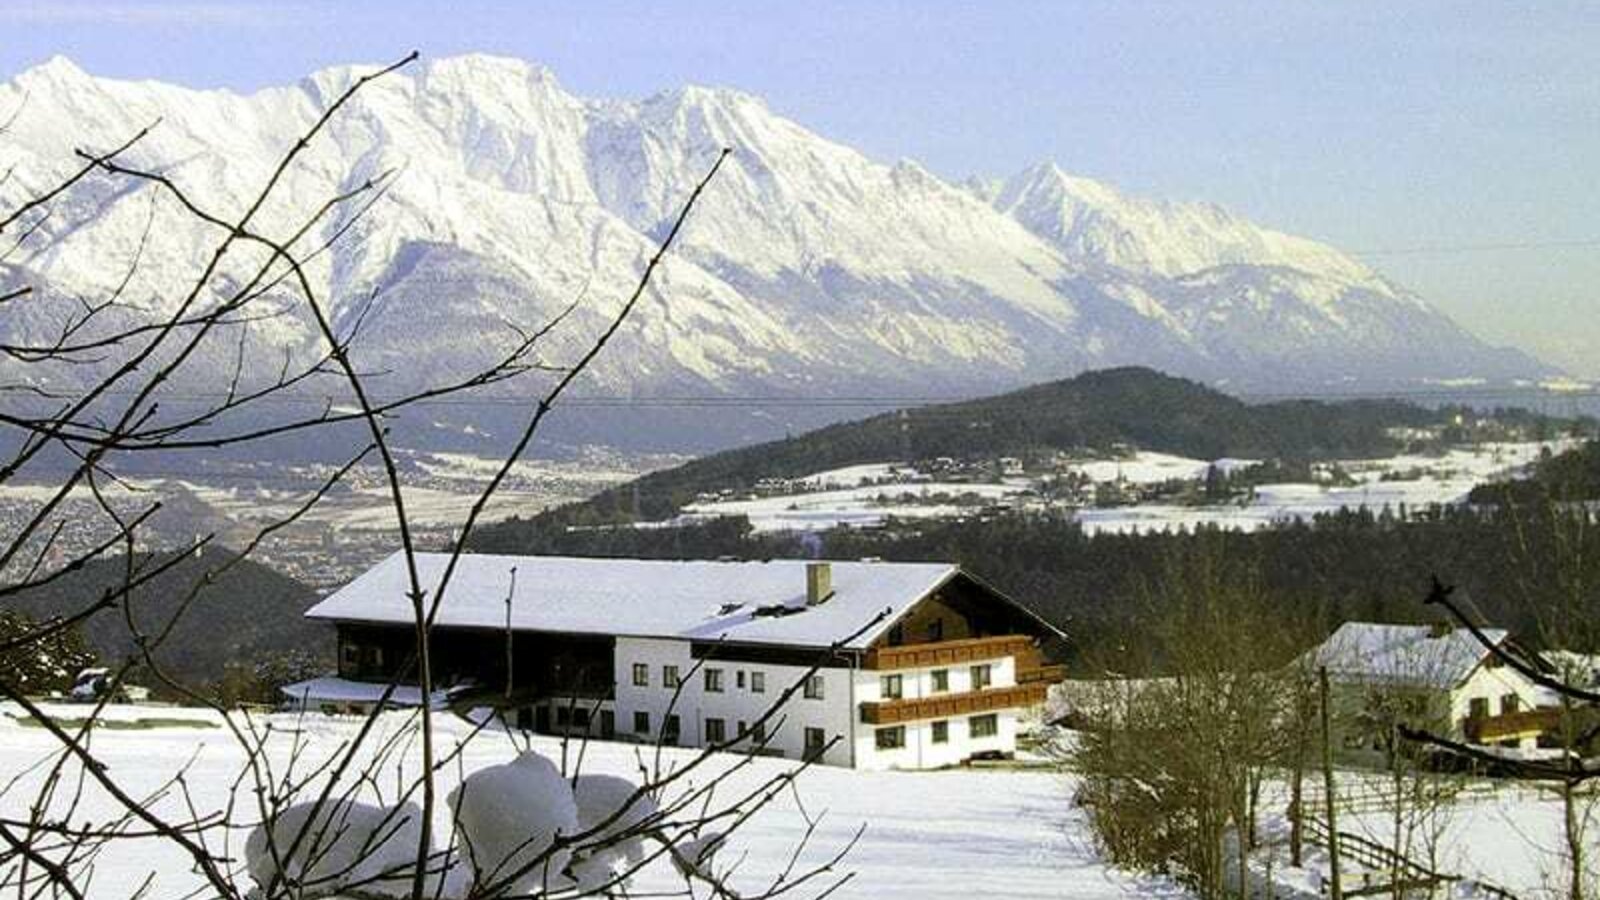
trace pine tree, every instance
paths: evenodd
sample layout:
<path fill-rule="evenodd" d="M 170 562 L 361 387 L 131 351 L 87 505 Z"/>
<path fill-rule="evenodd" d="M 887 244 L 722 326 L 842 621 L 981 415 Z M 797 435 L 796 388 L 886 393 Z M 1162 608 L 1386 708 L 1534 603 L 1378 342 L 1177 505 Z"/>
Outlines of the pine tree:
<path fill-rule="evenodd" d="M 75 625 L 58 630 L 39 640 L 27 642 L 23 647 L 0 652 L 0 679 L 17 686 L 27 693 L 42 693 L 70 688 L 78 672 L 96 662 L 95 655 L 87 646 L 79 629 Z M 0 610 L 0 644 L 9 643 L 13 638 L 38 631 L 44 626 L 25 614 L 8 610 Z"/>

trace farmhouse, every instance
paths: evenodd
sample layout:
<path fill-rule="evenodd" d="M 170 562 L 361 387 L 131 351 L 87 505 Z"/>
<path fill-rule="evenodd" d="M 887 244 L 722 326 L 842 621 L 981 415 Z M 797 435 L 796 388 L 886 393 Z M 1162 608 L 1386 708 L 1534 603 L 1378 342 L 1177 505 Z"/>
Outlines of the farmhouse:
<path fill-rule="evenodd" d="M 1315 664 L 1328 668 L 1340 750 L 1346 758 L 1359 760 L 1381 756 L 1390 730 L 1396 723 L 1426 729 L 1454 741 L 1531 750 L 1552 722 L 1552 711 L 1540 708 L 1540 688 L 1522 674 L 1506 666 L 1466 629 L 1439 625 L 1400 625 L 1346 622 L 1315 650 Z M 1498 646 L 1510 639 L 1503 629 L 1485 629 L 1485 636 Z"/>
<path fill-rule="evenodd" d="M 788 560 L 732 562 L 467 555 L 461 557 L 436 610 L 430 648 L 439 694 L 429 702 L 497 706 L 521 726 L 538 731 L 694 746 L 721 745 L 857 768 L 931 768 L 1014 751 L 1019 718 L 1044 700 L 1047 684 L 1062 672 L 1050 663 L 1062 633 L 978 579 L 951 564 Z M 409 668 L 414 632 L 406 559 L 396 553 L 310 609 L 306 616 L 333 623 L 339 631 L 339 675 L 291 685 L 285 692 L 308 708 L 350 712 L 378 703 L 422 702 Z M 422 553 L 416 560 L 430 604 L 450 557 Z M 387 685 L 412 683 L 383 696 Z M 793 688 L 780 710 L 766 715 Z"/>

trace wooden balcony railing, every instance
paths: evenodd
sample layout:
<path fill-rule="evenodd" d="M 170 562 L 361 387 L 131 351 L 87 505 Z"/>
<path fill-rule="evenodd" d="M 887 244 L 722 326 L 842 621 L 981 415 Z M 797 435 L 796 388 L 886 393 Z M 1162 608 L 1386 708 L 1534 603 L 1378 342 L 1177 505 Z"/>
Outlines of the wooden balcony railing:
<path fill-rule="evenodd" d="M 1555 708 L 1538 708 L 1479 718 L 1468 718 L 1463 725 L 1468 740 L 1478 743 L 1489 743 L 1509 739 L 1536 735 L 1556 728 L 1559 724 L 1560 710 Z"/>
<path fill-rule="evenodd" d="M 1044 702 L 1047 691 L 1046 684 L 1036 683 L 955 694 L 942 694 L 921 698 L 861 703 L 860 719 L 864 724 L 887 725 L 919 720 L 954 717 L 1010 708 L 1031 706 Z"/>
<path fill-rule="evenodd" d="M 1041 665 L 1031 668 L 1018 668 L 1016 675 L 1016 681 L 1020 684 L 1042 683 L 1047 685 L 1061 682 L 1067 678 L 1067 668 L 1062 665 Z"/>
<path fill-rule="evenodd" d="M 929 643 L 882 647 L 868 650 L 864 665 L 865 669 L 888 670 L 956 665 L 1021 655 L 1032 649 L 1033 639 L 1024 635 L 1003 635 L 990 637 L 961 639 Z"/>

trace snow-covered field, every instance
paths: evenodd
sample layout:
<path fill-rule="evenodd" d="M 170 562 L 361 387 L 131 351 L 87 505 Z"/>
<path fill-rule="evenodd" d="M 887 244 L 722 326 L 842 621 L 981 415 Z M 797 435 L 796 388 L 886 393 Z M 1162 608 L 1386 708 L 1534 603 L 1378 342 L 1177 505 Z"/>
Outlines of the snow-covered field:
<path fill-rule="evenodd" d="M 1028 487 L 1027 483 L 1005 483 L 929 482 L 924 483 L 875 485 L 797 494 L 689 505 L 684 511 L 685 518 L 747 516 L 757 531 L 801 531 L 824 530 L 840 525 L 861 527 L 880 524 L 887 518 L 949 518 L 974 508 L 946 500 L 968 495 L 989 503 L 1018 494 Z"/>
<path fill-rule="evenodd" d="M 1261 485 L 1246 505 L 1191 506 L 1153 502 L 1124 506 L 1077 509 L 1075 514 L 1087 531 L 1128 533 L 1167 530 L 1207 525 L 1251 531 L 1282 521 L 1308 518 L 1342 509 L 1414 509 L 1462 502 L 1474 486 L 1518 471 L 1537 459 L 1546 446 L 1555 454 L 1569 447 L 1567 441 L 1496 443 L 1453 449 L 1439 456 L 1404 455 L 1391 458 L 1337 461 L 1339 466 L 1359 483 L 1351 487 L 1300 483 Z M 685 508 L 685 520 L 724 516 L 747 516 L 756 531 L 819 531 L 837 526 L 872 527 L 891 519 L 939 519 L 971 514 L 978 506 L 944 500 L 968 494 L 987 504 L 1020 504 L 1035 484 L 1028 478 L 1009 478 L 989 483 L 961 482 L 868 483 L 888 476 L 905 464 L 886 463 L 855 466 L 817 473 L 800 480 L 825 488 L 804 493 L 698 503 Z M 1172 480 L 1201 480 L 1211 466 L 1231 472 L 1256 462 L 1238 459 L 1201 460 L 1141 450 L 1126 459 L 1086 460 L 1069 468 L 1096 482 L 1150 485 Z"/>
<path fill-rule="evenodd" d="M 1438 849 L 1432 865 L 1437 871 L 1467 880 L 1488 882 L 1523 898 L 1566 897 L 1562 872 L 1563 810 L 1552 789 L 1529 783 L 1475 780 L 1466 782 L 1454 799 L 1430 819 L 1438 837 L 1429 839 L 1430 828 L 1419 821 L 1414 807 L 1408 805 L 1408 857 L 1428 865 L 1430 842 Z M 1340 830 L 1392 847 L 1394 826 L 1387 775 L 1346 770 L 1339 772 Z M 1264 828 L 1275 843 L 1287 842 L 1288 825 L 1281 812 L 1286 798 L 1281 785 L 1268 793 L 1278 798 L 1269 804 Z M 1585 817 L 1589 854 L 1600 855 L 1600 798 L 1593 798 L 1579 815 Z M 1359 862 L 1346 860 L 1346 884 L 1358 883 L 1362 869 Z M 1326 866 L 1326 856 L 1319 847 L 1308 859 L 1312 864 Z M 1280 866 L 1287 862 L 1286 847 L 1279 847 L 1276 855 Z M 1285 872 L 1285 881 L 1314 881 Z"/>
<path fill-rule="evenodd" d="M 1070 781 L 1049 772 L 956 771 L 923 773 L 867 773 L 819 767 L 801 777 L 799 794 L 807 814 L 822 821 L 803 859 L 819 864 L 845 844 L 863 823 L 867 829 L 840 869 L 856 874 L 834 897 L 972 900 L 976 896 L 1003 898 L 1100 898 L 1181 894 L 1172 885 L 1122 873 L 1096 858 L 1079 815 L 1069 804 Z M 186 762 L 192 764 L 186 779 L 202 812 L 220 808 L 240 767 L 242 752 L 206 713 L 159 709 L 114 711 L 123 722 L 145 716 L 194 719 L 193 724 L 103 730 L 94 737 L 94 754 L 137 795 L 154 789 Z M 128 896 L 146 873 L 156 870 L 148 897 L 175 897 L 200 884 L 184 854 L 142 839 L 111 847 L 99 858 L 89 897 L 106 900 Z M 748 853 L 741 875 L 753 885 L 777 872 L 800 839 L 806 825 L 793 797 L 783 796 L 732 839 L 722 858 Z M 357 720 L 275 715 L 267 718 L 277 733 L 273 763 L 282 767 L 295 733 L 307 745 L 306 761 L 324 759 L 354 732 Z M 0 707 L 0 784 L 6 783 L 53 748 L 45 730 L 17 722 L 15 707 Z M 639 762 L 631 745 L 594 742 L 586 751 L 582 770 L 636 777 Z M 505 734 L 485 733 L 467 746 L 462 772 L 510 760 L 516 751 Z M 725 790 L 751 786 L 795 763 L 762 759 L 735 774 Z M 0 817 L 24 816 L 35 774 L 0 796 Z M 665 866 L 640 873 L 635 890 L 672 889 L 683 884 Z M 91 789 L 85 814 L 103 822 L 115 807 L 107 798 Z M 440 719 L 445 744 L 455 744 L 466 728 L 454 719 Z M 535 737 L 533 748 L 559 759 L 557 739 Z M 60 716 L 82 716 L 83 707 L 52 707 Z M 460 775 L 453 766 L 442 778 L 445 791 Z M 671 751 L 668 763 L 689 760 L 689 751 Z M 439 827 L 448 829 L 448 814 L 440 812 Z M 232 838 L 242 848 L 243 832 Z M 396 713 L 384 725 L 401 721 Z M 729 756 L 721 766 L 743 758 Z"/>
<path fill-rule="evenodd" d="M 721 860 L 742 858 L 740 882 L 752 887 L 777 873 L 802 838 L 808 816 L 820 822 L 800 865 L 823 863 L 865 824 L 865 832 L 836 874 L 854 874 L 834 896 L 861 898 L 1041 898 L 1185 897 L 1171 882 L 1132 875 L 1109 865 L 1095 853 L 1082 814 L 1071 806 L 1072 777 L 1046 771 L 863 772 L 823 767 L 804 773 L 797 797 L 785 795 L 749 822 L 722 852 Z M 1561 808 L 1551 794 L 1526 785 L 1466 791 L 1449 814 L 1439 870 L 1500 885 L 1524 897 L 1549 896 L 1560 831 Z M 244 756 L 215 716 L 205 711 L 152 707 L 109 707 L 104 718 L 111 722 L 93 738 L 93 752 L 136 797 L 155 790 L 182 766 L 200 813 L 217 810 L 226 802 Z M 184 853 L 156 841 L 136 840 L 114 844 L 98 858 L 88 896 L 97 900 L 126 897 L 146 875 L 155 873 L 147 897 L 180 896 L 200 883 Z M 40 773 L 26 771 L 56 746 L 43 729 L 21 723 L 17 707 L 0 704 L 0 786 L 0 818 L 23 817 Z M 256 727 L 275 731 L 269 760 L 281 775 L 293 741 L 302 744 L 301 772 L 334 754 L 359 725 L 356 719 L 276 714 L 252 719 Z M 1341 775 L 1342 805 L 1340 829 L 1386 841 L 1389 813 L 1358 798 L 1381 791 L 1381 778 L 1350 773 Z M 442 794 L 471 772 L 512 759 L 519 749 L 504 732 L 485 732 L 467 744 L 459 769 L 452 765 L 441 777 Z M 637 778 L 642 757 L 633 745 L 595 742 L 584 751 L 582 771 Z M 732 797 L 795 764 L 760 758 L 732 775 L 718 793 Z M 632 887 L 637 893 L 681 888 L 682 883 L 664 862 L 638 874 Z M 105 822 L 117 806 L 92 787 L 80 815 Z M 469 731 L 459 719 L 440 717 L 441 746 L 453 749 Z M 1281 798 L 1268 791 L 1265 834 L 1282 836 Z M 1315 884 L 1312 873 L 1280 870 L 1277 879 L 1282 887 Z M 728 755 L 694 778 L 700 785 L 744 758 Z M 531 747 L 556 760 L 562 755 L 558 739 L 535 736 Z M 85 715 L 85 706 L 47 706 L 52 714 L 68 720 Z M 694 757 L 692 751 L 666 751 L 663 766 L 682 765 Z M 387 715 L 378 732 L 402 727 L 405 715 Z M 246 828 L 232 834 L 230 853 L 242 848 Z M 251 810 L 247 786 L 234 795 Z M 441 809 L 437 826 L 449 830 L 449 814 Z M 172 812 L 178 799 L 169 797 L 157 809 Z M 1600 844 L 1600 821 L 1590 830 Z"/>

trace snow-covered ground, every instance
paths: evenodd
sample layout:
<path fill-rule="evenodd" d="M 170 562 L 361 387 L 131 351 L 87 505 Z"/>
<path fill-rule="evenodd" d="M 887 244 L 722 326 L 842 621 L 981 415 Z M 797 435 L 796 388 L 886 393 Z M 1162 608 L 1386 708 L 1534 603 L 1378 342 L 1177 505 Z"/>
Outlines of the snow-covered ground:
<path fill-rule="evenodd" d="M 1351 487 L 1300 483 L 1261 485 L 1246 505 L 1191 506 L 1152 502 L 1116 507 L 1082 508 L 1074 514 L 1090 532 L 1147 532 L 1209 525 L 1251 531 L 1282 521 L 1305 518 L 1342 509 L 1416 508 L 1462 502 L 1473 487 L 1527 467 L 1547 446 L 1554 454 L 1570 447 L 1569 441 L 1494 443 L 1453 449 L 1439 456 L 1404 455 L 1391 458 L 1337 461 L 1339 466 L 1359 483 Z M 1035 484 L 1028 478 L 1008 478 L 990 483 L 948 482 L 874 483 L 907 468 L 902 462 L 850 466 L 797 479 L 826 489 L 800 493 L 696 503 L 685 508 L 684 520 L 746 515 L 756 531 L 819 531 L 838 526 L 871 527 L 891 519 L 940 519 L 970 514 L 985 504 L 1016 504 Z M 1212 466 L 1232 472 L 1257 462 L 1240 459 L 1201 460 L 1141 450 L 1126 459 L 1085 460 L 1068 468 L 1098 483 L 1149 485 L 1174 480 L 1200 480 Z M 964 495 L 980 498 L 982 503 L 956 503 L 948 499 Z"/>
<path fill-rule="evenodd" d="M 1006 898 L 1097 898 L 1181 895 L 1171 884 L 1132 876 L 1110 867 L 1095 855 L 1079 813 L 1070 807 L 1070 780 L 1049 772 L 954 771 L 923 773 L 867 773 L 820 767 L 803 774 L 798 790 L 807 814 L 822 821 L 802 859 L 817 865 L 844 845 L 863 823 L 867 830 L 839 870 L 856 874 L 834 897 L 972 900 L 975 896 Z M 241 765 L 242 752 L 208 714 L 185 711 L 192 724 L 102 730 L 94 737 L 94 754 L 136 795 L 154 789 L 187 762 L 187 782 L 202 812 L 220 808 Z M 121 898 L 153 868 L 157 875 L 147 897 L 175 897 L 200 884 L 183 852 L 141 839 L 112 846 L 98 859 L 90 898 Z M 741 871 L 751 885 L 781 869 L 806 827 L 793 797 L 785 796 L 746 825 L 723 852 L 725 859 L 749 853 Z M 357 726 L 357 720 L 275 715 L 267 719 L 276 731 L 274 765 L 283 766 L 295 734 L 306 745 L 302 767 L 333 754 Z M 17 708 L 0 706 L 0 785 L 7 782 L 54 748 L 46 731 L 16 721 Z M 485 733 L 468 745 L 460 772 L 452 765 L 442 778 L 447 792 L 463 774 L 511 759 L 516 751 L 505 734 Z M 583 771 L 636 777 L 639 763 L 633 746 L 594 742 L 584 754 Z M 725 792 L 752 786 L 795 763 L 763 759 L 734 774 Z M 23 817 L 37 775 L 29 775 L 0 797 L 0 817 Z M 635 885 L 640 892 L 682 886 L 665 866 L 642 872 Z M 91 789 L 84 814 L 104 822 L 115 806 Z M 467 730 L 458 720 L 440 718 L 443 742 L 453 746 Z M 126 723 L 143 715 L 172 719 L 174 710 L 153 709 L 143 713 L 125 708 L 111 714 Z M 535 736 L 533 748 L 559 759 L 559 741 Z M 84 707 L 52 707 L 63 717 L 84 715 Z M 689 760 L 690 751 L 670 751 L 668 763 Z M 448 829 L 448 814 L 440 811 L 438 827 Z M 396 713 L 386 718 L 386 728 L 401 721 Z M 232 837 L 238 849 L 246 837 L 242 831 Z M 743 757 L 729 756 L 718 765 L 730 765 Z M 253 808 L 247 795 L 242 808 Z"/>
<path fill-rule="evenodd" d="M 1415 861 L 1469 881 L 1483 881 L 1505 889 L 1522 898 L 1566 897 L 1562 872 L 1563 809 L 1552 788 L 1532 784 L 1498 780 L 1470 780 L 1460 784 L 1458 793 L 1430 820 L 1436 828 L 1424 827 L 1413 806 L 1408 806 L 1407 855 Z M 1339 827 L 1342 832 L 1357 835 L 1387 847 L 1393 844 L 1394 826 L 1387 775 L 1343 769 L 1338 775 L 1340 802 Z M 1275 844 L 1287 842 L 1288 824 L 1282 813 L 1286 796 L 1282 784 L 1269 788 L 1264 828 Z M 1581 816 L 1587 817 L 1586 833 L 1590 856 L 1600 855 L 1600 796 L 1592 796 Z M 1362 868 L 1359 862 L 1346 858 L 1346 885 L 1359 881 Z M 1326 866 L 1326 856 L 1319 847 L 1308 857 L 1312 865 Z M 1278 846 L 1278 865 L 1287 863 L 1286 846 Z M 1297 873 L 1284 873 L 1283 880 L 1294 883 Z M 1436 847 L 1436 856 L 1430 864 L 1429 843 Z M 1312 796 L 1321 795 L 1313 783 Z"/>
<path fill-rule="evenodd" d="M 687 519 L 734 516 L 747 516 L 757 531 L 801 531 L 824 530 L 840 525 L 869 526 L 880 524 L 887 518 L 949 518 L 974 509 L 974 505 L 954 503 L 955 498 L 966 496 L 988 503 L 1019 494 L 1029 486 L 1025 483 L 929 482 L 877 485 L 748 499 L 692 504 L 683 510 Z"/>
<path fill-rule="evenodd" d="M 1130 875 L 1098 858 L 1082 814 L 1071 806 L 1072 776 L 1045 771 L 862 772 L 821 766 L 799 780 L 799 798 L 785 795 L 749 822 L 723 852 L 723 861 L 743 856 L 742 882 L 753 886 L 780 869 L 806 830 L 805 814 L 821 821 L 800 863 L 821 864 L 865 824 L 866 830 L 837 873 L 855 873 L 835 896 L 863 898 L 1047 898 L 1182 897 L 1184 892 L 1167 881 Z M 215 715 L 205 711 L 157 707 L 110 707 L 92 745 L 96 756 L 136 796 L 152 791 L 186 765 L 186 782 L 201 813 L 220 809 L 234 789 L 243 809 L 253 809 L 245 788 L 231 788 L 244 756 Z M 1525 897 L 1547 896 L 1558 864 L 1561 808 L 1551 793 L 1529 786 L 1480 784 L 1461 795 L 1448 815 L 1439 870 L 1491 882 Z M 89 898 L 119 898 L 153 871 L 149 897 L 178 896 L 200 884 L 185 854 L 157 841 L 137 840 L 113 844 L 98 858 Z M 23 817 L 40 773 L 24 771 L 56 747 L 44 729 L 22 723 L 16 706 L 0 704 L 0 786 L 0 817 Z M 276 714 L 251 720 L 275 732 L 269 760 L 281 775 L 293 743 L 300 742 L 300 772 L 336 753 L 360 723 L 355 719 Z M 1381 802 L 1382 778 L 1350 772 L 1341 775 L 1341 829 L 1384 842 L 1391 826 Z M 453 765 L 440 777 L 443 794 L 467 774 L 513 759 L 519 749 L 504 732 L 484 732 L 466 746 L 459 769 Z M 634 745 L 595 742 L 584 751 L 582 771 L 637 778 L 641 757 Z M 719 794 L 728 796 L 772 777 L 794 763 L 760 758 L 732 775 Z M 661 863 L 637 875 L 633 890 L 644 892 L 682 887 L 670 868 Z M 1269 788 L 1264 807 L 1266 835 L 1283 835 L 1281 791 Z M 117 807 L 92 787 L 80 815 L 105 822 Z M 442 747 L 453 748 L 466 737 L 467 725 L 448 716 L 437 719 Z M 1316 883 L 1313 873 L 1280 870 L 1279 886 Z M 532 748 L 560 760 L 559 740 L 534 736 Z M 88 707 L 55 705 L 47 710 L 66 721 L 84 716 Z M 663 766 L 683 765 L 693 751 L 676 750 L 664 753 Z M 402 714 L 388 714 L 378 729 L 381 736 L 406 722 Z M 719 772 L 744 758 L 729 754 L 712 765 Z M 230 836 L 235 853 L 247 834 L 243 827 Z M 441 809 L 437 827 L 448 832 L 449 814 Z M 1600 821 L 1590 827 L 1600 854 Z M 712 779 L 709 771 L 694 778 L 699 785 Z M 158 809 L 175 810 L 176 797 Z"/>

